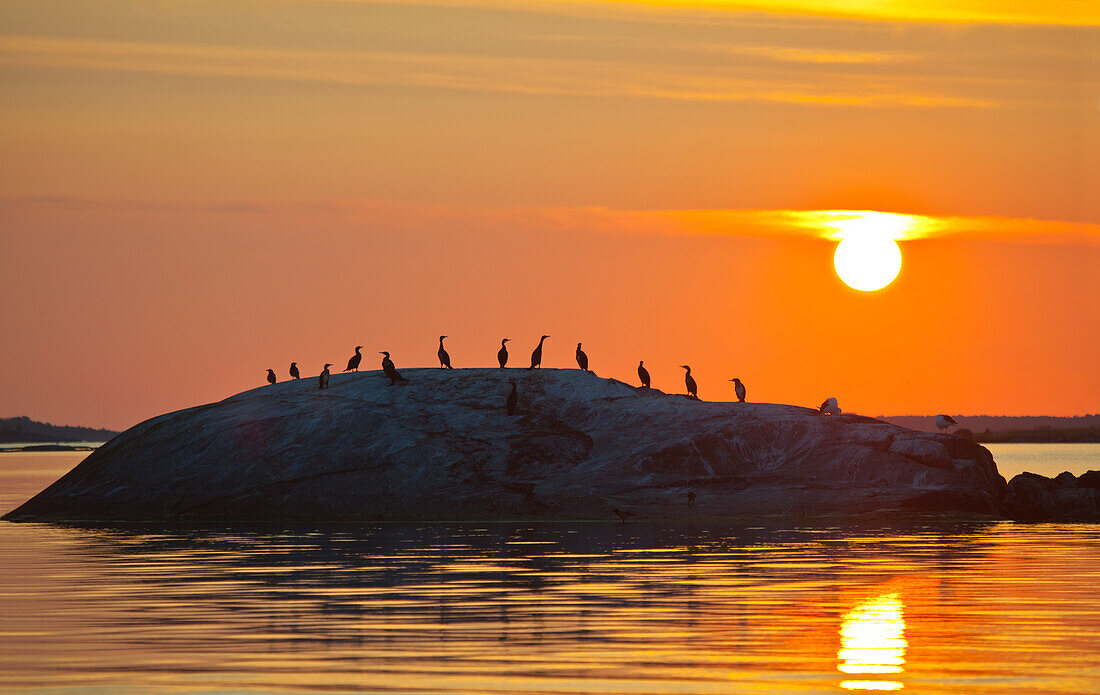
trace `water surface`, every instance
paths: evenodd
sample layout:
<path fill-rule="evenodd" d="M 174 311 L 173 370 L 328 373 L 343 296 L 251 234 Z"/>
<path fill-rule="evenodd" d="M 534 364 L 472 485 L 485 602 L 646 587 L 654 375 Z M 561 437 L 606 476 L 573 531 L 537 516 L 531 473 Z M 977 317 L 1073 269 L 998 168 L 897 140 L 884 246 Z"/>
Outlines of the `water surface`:
<path fill-rule="evenodd" d="M 655 524 L 442 525 L 308 528 L 86 528 L 6 523 L 0 531 L 0 691 L 45 693 L 192 692 L 478 693 L 822 693 L 903 691 L 925 693 L 1095 693 L 1100 691 L 1100 526 L 995 523 L 880 527 L 759 528 Z M 0 504 L 7 511 L 81 459 L 82 454 L 8 454 L 0 459 Z"/>

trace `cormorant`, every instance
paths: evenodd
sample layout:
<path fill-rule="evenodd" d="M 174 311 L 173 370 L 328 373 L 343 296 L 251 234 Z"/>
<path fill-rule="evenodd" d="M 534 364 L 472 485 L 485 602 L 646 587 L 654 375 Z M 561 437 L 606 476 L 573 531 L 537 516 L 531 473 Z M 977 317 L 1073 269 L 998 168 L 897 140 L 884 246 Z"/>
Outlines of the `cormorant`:
<path fill-rule="evenodd" d="M 842 412 L 835 397 L 830 397 L 823 402 L 819 408 L 819 414 L 834 415 L 840 415 Z"/>
<path fill-rule="evenodd" d="M 392 385 L 398 381 L 408 381 L 403 377 L 402 377 L 396 369 L 394 364 L 388 352 L 383 351 L 378 354 L 383 354 L 382 367 L 384 373 L 390 380 Z"/>
<path fill-rule="evenodd" d="M 935 415 L 935 424 L 941 433 L 953 426 L 955 426 L 959 423 L 950 416 L 942 414 Z"/>
<path fill-rule="evenodd" d="M 650 375 L 647 369 L 643 365 L 645 361 L 640 361 L 638 367 L 638 375 L 643 387 L 650 388 L 651 382 Z"/>
<path fill-rule="evenodd" d="M 581 370 L 586 372 L 590 371 L 588 358 L 586 354 L 582 349 L 582 344 L 578 342 L 576 350 L 576 360 Z"/>
<path fill-rule="evenodd" d="M 290 376 L 295 379 L 300 379 L 300 373 L 296 362 L 292 362 L 289 369 Z"/>
<path fill-rule="evenodd" d="M 356 346 L 354 355 L 349 360 L 345 372 L 350 371 L 357 371 L 362 358 L 361 351 L 362 346 Z"/>
<path fill-rule="evenodd" d="M 680 366 L 686 370 L 685 378 L 685 382 L 687 390 L 692 398 L 699 401 L 697 394 L 697 383 L 691 375 L 691 368 L 687 365 L 682 365 Z"/>
<path fill-rule="evenodd" d="M 511 391 L 508 396 L 506 401 L 507 413 L 510 416 L 514 416 L 518 402 L 518 395 L 516 381 L 511 381 Z"/>
<path fill-rule="evenodd" d="M 319 376 L 318 385 L 319 390 L 327 389 L 329 386 L 329 380 L 330 376 L 329 367 L 334 366 L 330 363 L 325 363 L 322 371 Z"/>
<path fill-rule="evenodd" d="M 504 338 L 506 339 L 502 339 L 501 348 L 498 352 L 498 361 L 500 368 L 505 368 L 508 360 L 508 352 L 505 345 L 510 339 Z"/>
<path fill-rule="evenodd" d="M 738 378 L 734 378 L 729 381 L 734 382 L 734 386 L 736 397 L 738 398 L 738 402 L 745 402 L 746 396 L 746 388 L 742 382 Z"/>
<path fill-rule="evenodd" d="M 272 369 L 267 369 L 267 380 L 269 384 L 275 384 L 277 381 L 276 375 Z"/>
<path fill-rule="evenodd" d="M 443 340 L 448 336 L 442 335 L 439 338 L 439 346 L 437 354 L 440 362 L 440 368 L 453 369 L 450 363 L 450 358 L 448 353 L 443 346 Z"/>
<path fill-rule="evenodd" d="M 529 369 L 541 367 L 541 363 L 543 347 L 543 343 L 550 335 L 542 335 L 538 345 L 531 355 L 531 365 Z"/>

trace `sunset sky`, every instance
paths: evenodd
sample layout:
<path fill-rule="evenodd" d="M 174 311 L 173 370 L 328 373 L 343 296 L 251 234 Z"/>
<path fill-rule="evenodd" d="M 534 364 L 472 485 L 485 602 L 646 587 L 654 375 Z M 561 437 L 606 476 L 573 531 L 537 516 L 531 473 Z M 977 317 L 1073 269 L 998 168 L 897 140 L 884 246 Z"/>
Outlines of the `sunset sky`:
<path fill-rule="evenodd" d="M 632 381 L 643 358 L 658 389 L 683 392 L 681 364 L 690 364 L 705 400 L 732 400 L 731 376 L 746 382 L 750 400 L 815 405 L 834 395 L 845 410 L 868 414 L 1079 414 L 1100 411 L 1100 4 L 1091 1 L 689 2 L 439 0 L 431 3 L 306 0 L 210 1 L 0 0 L 0 415 L 115 428 L 262 385 L 269 366 L 283 378 L 292 359 L 313 376 L 325 361 L 342 367 L 357 343 L 374 369 L 378 350 L 390 350 L 398 367 L 433 366 L 439 334 L 446 334 L 455 366 L 490 366 L 503 336 L 522 365 L 543 333 L 548 334 L 544 367 L 574 367 L 574 345 L 582 340 L 596 374 Z M 901 274 L 882 291 L 861 293 L 843 284 L 832 267 L 839 220 L 860 216 L 827 211 L 874 211 L 904 214 Z"/>

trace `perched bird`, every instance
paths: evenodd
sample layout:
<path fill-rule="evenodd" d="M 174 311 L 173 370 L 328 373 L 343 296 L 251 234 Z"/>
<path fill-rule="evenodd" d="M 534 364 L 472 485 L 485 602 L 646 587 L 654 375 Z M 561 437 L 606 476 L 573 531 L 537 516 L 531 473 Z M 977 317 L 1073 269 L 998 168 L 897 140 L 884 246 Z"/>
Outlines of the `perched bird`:
<path fill-rule="evenodd" d="M 650 388 L 651 382 L 650 375 L 647 369 L 643 365 L 645 361 L 640 361 L 637 369 L 639 378 L 643 387 Z"/>
<path fill-rule="evenodd" d="M 272 369 L 267 369 L 267 380 L 269 384 L 275 384 L 277 381 L 276 375 Z"/>
<path fill-rule="evenodd" d="M 542 335 L 538 345 L 531 355 L 531 365 L 529 369 L 539 368 L 541 365 L 543 346 L 544 340 L 551 336 L 547 335 Z"/>
<path fill-rule="evenodd" d="M 396 369 L 394 364 L 388 352 L 383 351 L 378 354 L 383 354 L 382 367 L 385 376 L 389 378 L 392 385 L 398 381 L 407 381 Z"/>
<path fill-rule="evenodd" d="M 830 397 L 823 402 L 819 408 L 819 414 L 834 415 L 840 415 L 842 412 L 835 397 Z"/>
<path fill-rule="evenodd" d="M 576 350 L 576 360 L 581 370 L 587 372 L 589 371 L 589 361 L 587 355 L 582 349 L 582 344 L 578 342 Z"/>
<path fill-rule="evenodd" d="M 437 354 L 440 362 L 440 368 L 453 369 L 450 363 L 450 358 L 448 353 L 443 346 L 443 340 L 448 336 L 442 335 L 439 338 L 439 346 Z"/>
<path fill-rule="evenodd" d="M 685 382 L 687 390 L 689 393 L 691 398 L 698 400 L 697 389 L 697 383 L 691 375 L 691 368 L 687 365 L 682 365 L 680 366 L 686 370 L 685 378 Z"/>
<path fill-rule="evenodd" d="M 289 373 L 292 378 L 296 379 L 300 379 L 300 373 L 296 362 L 292 362 L 289 369 Z"/>
<path fill-rule="evenodd" d="M 518 403 L 518 395 L 516 381 L 511 381 L 511 390 L 506 401 L 507 415 L 512 416 L 515 414 Z"/>
<path fill-rule="evenodd" d="M 501 347 L 497 355 L 498 361 L 500 368 L 505 368 L 508 360 L 508 352 L 505 344 L 511 340 L 506 338 L 501 340 Z"/>
<path fill-rule="evenodd" d="M 950 416 L 942 414 L 935 415 L 935 424 L 942 433 L 951 427 L 959 424 Z"/>
<path fill-rule="evenodd" d="M 693 506 L 696 498 L 696 494 L 692 491 L 688 491 L 687 496 L 688 506 Z"/>
<path fill-rule="evenodd" d="M 319 390 L 327 389 L 329 386 L 329 382 L 330 376 L 329 367 L 334 366 L 330 363 L 325 363 L 322 371 L 319 376 L 318 385 Z"/>
<path fill-rule="evenodd" d="M 734 386 L 736 397 L 738 398 L 738 402 L 745 402 L 746 396 L 746 388 L 742 382 L 738 378 L 734 378 L 729 381 L 734 382 Z"/>
<path fill-rule="evenodd" d="M 349 360 L 345 372 L 350 371 L 357 371 L 362 358 L 361 351 L 362 346 L 356 346 L 354 355 Z"/>
<path fill-rule="evenodd" d="M 629 511 L 621 510 L 616 508 L 611 511 L 619 517 L 621 521 L 625 523 L 626 519 L 629 517 L 635 516 L 635 514 Z"/>

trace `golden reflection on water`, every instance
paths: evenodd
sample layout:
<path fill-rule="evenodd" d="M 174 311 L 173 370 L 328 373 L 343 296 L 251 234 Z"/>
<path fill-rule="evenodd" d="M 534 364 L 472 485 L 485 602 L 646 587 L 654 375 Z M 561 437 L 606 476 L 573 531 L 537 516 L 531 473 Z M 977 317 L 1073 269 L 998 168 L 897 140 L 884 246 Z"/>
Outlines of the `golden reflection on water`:
<path fill-rule="evenodd" d="M 858 605 L 844 616 L 840 631 L 841 646 L 838 652 L 838 672 L 851 675 L 886 674 L 899 674 L 904 671 L 906 643 L 905 635 L 904 606 L 900 593 L 895 591 L 880 594 Z M 840 682 L 841 687 L 850 690 L 898 690 L 904 687 L 899 680 L 853 679 Z"/>

